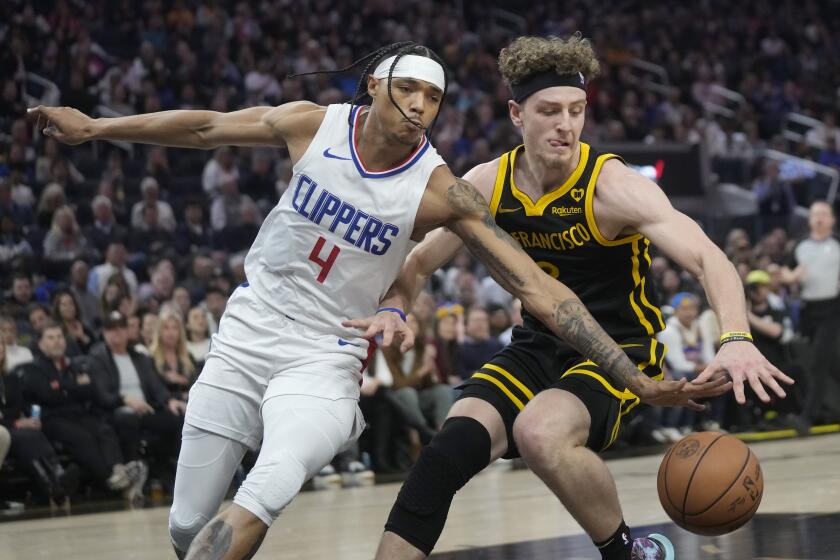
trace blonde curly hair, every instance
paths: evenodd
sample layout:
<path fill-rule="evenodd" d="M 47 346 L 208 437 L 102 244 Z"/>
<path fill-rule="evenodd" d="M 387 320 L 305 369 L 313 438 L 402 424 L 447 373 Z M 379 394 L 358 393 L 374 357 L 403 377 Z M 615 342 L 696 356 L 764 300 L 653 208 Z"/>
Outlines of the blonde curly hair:
<path fill-rule="evenodd" d="M 537 73 L 552 69 L 561 75 L 582 73 L 587 82 L 600 73 L 600 65 L 590 42 L 579 31 L 566 39 L 555 37 L 522 36 L 516 39 L 508 46 L 501 50 L 498 61 L 499 69 L 506 84 L 510 87 Z"/>

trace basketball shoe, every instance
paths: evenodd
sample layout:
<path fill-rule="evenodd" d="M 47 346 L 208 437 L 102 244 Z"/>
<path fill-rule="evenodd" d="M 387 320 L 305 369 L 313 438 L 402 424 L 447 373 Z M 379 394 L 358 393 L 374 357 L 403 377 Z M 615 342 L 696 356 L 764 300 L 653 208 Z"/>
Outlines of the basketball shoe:
<path fill-rule="evenodd" d="M 632 560 L 674 560 L 676 558 L 673 545 L 667 537 L 659 534 L 651 534 L 646 537 L 636 538 L 633 543 L 631 556 Z"/>

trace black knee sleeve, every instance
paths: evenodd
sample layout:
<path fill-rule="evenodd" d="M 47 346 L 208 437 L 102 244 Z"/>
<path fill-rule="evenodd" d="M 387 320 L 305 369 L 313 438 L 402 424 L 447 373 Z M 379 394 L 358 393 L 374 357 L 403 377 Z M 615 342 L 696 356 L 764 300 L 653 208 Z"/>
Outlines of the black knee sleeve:
<path fill-rule="evenodd" d="M 446 420 L 442 428 L 422 451 L 408 478 L 401 489 L 384 529 L 396 534 L 427 555 L 431 553 L 443 529 L 451 502 L 456 492 L 465 485 L 468 480 L 488 465 L 491 451 L 491 441 L 489 432 L 481 423 L 471 417 L 456 417 Z"/>

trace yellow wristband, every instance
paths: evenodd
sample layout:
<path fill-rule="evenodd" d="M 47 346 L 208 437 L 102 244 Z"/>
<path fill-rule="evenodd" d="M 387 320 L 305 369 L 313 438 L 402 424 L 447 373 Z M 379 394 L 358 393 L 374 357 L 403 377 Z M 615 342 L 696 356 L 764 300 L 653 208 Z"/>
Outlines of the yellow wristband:
<path fill-rule="evenodd" d="M 726 342 L 741 341 L 748 341 L 753 342 L 753 337 L 749 332 L 737 331 L 732 331 L 723 333 L 720 338 L 720 343 L 722 344 Z"/>

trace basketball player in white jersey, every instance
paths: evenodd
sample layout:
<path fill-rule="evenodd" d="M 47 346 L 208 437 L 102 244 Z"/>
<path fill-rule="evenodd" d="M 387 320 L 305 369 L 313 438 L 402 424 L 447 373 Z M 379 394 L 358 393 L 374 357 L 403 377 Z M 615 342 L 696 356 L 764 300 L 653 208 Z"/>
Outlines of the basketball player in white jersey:
<path fill-rule="evenodd" d="M 265 221 L 246 259 L 247 281 L 231 297 L 203 371 L 190 394 L 170 520 L 170 535 L 179 558 L 252 558 L 271 523 L 311 477 L 358 436 L 364 425 L 357 404 L 361 371 L 369 350 L 361 330 L 341 326 L 343 320 L 371 315 L 397 275 L 410 248 L 428 232 L 443 224 L 457 234 L 498 280 L 560 336 L 614 370 L 630 372 L 636 367 L 589 315 L 571 291 L 542 272 L 507 234 L 496 228 L 483 197 L 470 184 L 454 177 L 425 135 L 433 124 L 446 90 L 445 70 L 432 51 L 411 42 L 383 48 L 370 56 L 358 88 L 372 97 L 370 108 L 353 103 L 322 107 L 305 101 L 274 107 L 256 107 L 225 114 L 197 110 L 164 112 L 109 119 L 91 119 L 73 108 L 37 108 L 29 112 L 48 121 L 43 133 L 69 144 L 105 139 L 204 149 L 225 145 L 287 147 L 295 168 L 290 186 Z M 215 516 L 234 472 L 247 448 L 256 448 L 263 440 L 258 460 L 237 493 L 232 506 Z M 715 390 L 717 383 L 697 387 L 678 382 L 657 385 L 663 399 L 681 404 Z M 404 330 L 402 310 L 381 310 L 391 316 L 391 330 Z"/>

